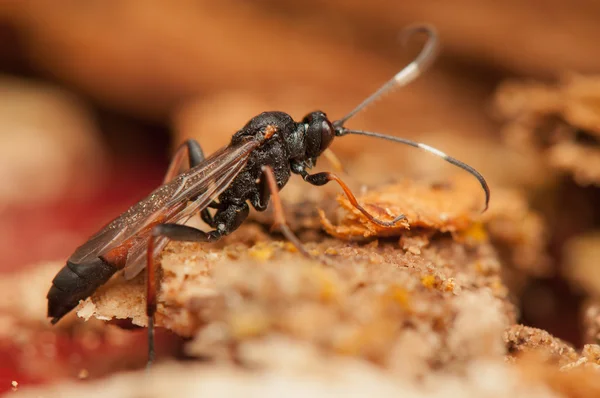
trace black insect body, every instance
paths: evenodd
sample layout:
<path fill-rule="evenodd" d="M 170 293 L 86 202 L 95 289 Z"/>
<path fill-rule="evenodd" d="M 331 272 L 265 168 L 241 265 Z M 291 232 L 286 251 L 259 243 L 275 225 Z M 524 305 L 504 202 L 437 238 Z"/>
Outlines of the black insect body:
<path fill-rule="evenodd" d="M 48 314 L 55 324 L 119 270 L 123 270 L 126 278 L 131 278 L 147 267 L 147 312 L 149 319 L 149 363 L 153 358 L 153 325 L 156 301 L 155 259 L 169 240 L 211 242 L 236 230 L 249 214 L 249 204 L 259 211 L 265 210 L 271 198 L 274 208 L 275 222 L 285 236 L 305 255 L 311 257 L 301 243 L 286 225 L 278 193 L 287 183 L 292 173 L 299 175 L 310 184 L 320 186 L 334 180 L 340 184 L 351 203 L 371 221 L 384 226 L 392 226 L 405 216 L 400 215 L 391 221 L 383 221 L 374 217 L 361 207 L 350 190 L 339 177 L 332 173 L 325 172 L 310 174 L 310 170 L 336 137 L 350 134 L 371 136 L 418 147 L 468 171 L 476 177 L 486 192 L 485 208 L 489 200 L 489 189 L 483 177 L 471 167 L 427 145 L 396 137 L 370 132 L 346 129 L 344 123 L 376 99 L 393 89 L 414 80 L 433 59 L 437 43 L 435 31 L 431 27 L 421 26 L 406 30 L 407 34 L 424 31 L 430 38 L 419 56 L 370 97 L 344 118 L 332 123 L 322 111 L 311 112 L 301 122 L 296 122 L 288 114 L 281 112 L 265 112 L 253 118 L 233 136 L 230 144 L 206 159 L 198 143 L 190 139 L 179 148 L 167 172 L 164 183 L 146 198 L 132 207 L 77 249 L 54 279 L 48 295 Z M 202 219 L 212 228 L 208 233 L 184 224 L 199 211 Z M 188 157 L 189 169 L 180 174 L 180 168 Z"/>

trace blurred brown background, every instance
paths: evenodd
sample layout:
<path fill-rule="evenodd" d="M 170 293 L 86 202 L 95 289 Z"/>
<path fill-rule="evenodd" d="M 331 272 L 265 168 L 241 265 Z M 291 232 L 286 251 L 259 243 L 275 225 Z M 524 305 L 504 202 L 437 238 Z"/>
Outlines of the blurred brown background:
<path fill-rule="evenodd" d="M 404 49 L 397 40 L 403 26 L 420 21 L 436 25 L 443 45 L 439 59 L 423 78 L 385 99 L 352 121 L 350 126 L 418 139 L 444 150 L 480 169 L 493 184 L 514 186 L 526 192 L 535 207 L 551 215 L 557 210 L 538 198 L 546 185 L 561 186 L 559 198 L 579 198 L 589 206 L 598 197 L 597 188 L 581 188 L 567 177 L 551 175 L 540 161 L 503 143 L 501 122 L 492 111 L 492 101 L 497 84 L 512 77 L 551 83 L 567 72 L 596 73 L 600 68 L 597 40 L 600 35 L 600 3 L 586 0 L 567 3 L 555 0 L 484 2 L 469 0 L 454 2 L 323 0 L 292 1 L 218 2 L 183 0 L 168 2 L 37 1 L 7 0 L 0 3 L 0 250 L 3 256 L 0 271 L 22 269 L 43 260 L 66 258 L 86 237 L 160 183 L 173 147 L 187 137 L 197 137 L 208 154 L 228 142 L 231 135 L 255 114 L 267 110 L 284 110 L 296 118 L 319 108 L 335 119 L 342 116 L 412 59 L 421 47 L 417 39 Z M 441 176 L 452 171 L 448 165 L 410 148 L 390 148 L 384 144 L 356 138 L 334 143 L 333 148 L 353 176 L 364 182 L 388 181 L 405 176 Z M 543 327 L 578 344 L 582 293 L 559 276 L 531 281 L 520 292 L 524 322 Z M 562 246 L 570 237 L 598 226 L 597 218 L 584 224 L 562 224 L 560 233 L 550 232 L 549 250 L 556 269 L 560 269 Z M 374 163 L 381 172 L 376 175 L 365 173 Z"/>

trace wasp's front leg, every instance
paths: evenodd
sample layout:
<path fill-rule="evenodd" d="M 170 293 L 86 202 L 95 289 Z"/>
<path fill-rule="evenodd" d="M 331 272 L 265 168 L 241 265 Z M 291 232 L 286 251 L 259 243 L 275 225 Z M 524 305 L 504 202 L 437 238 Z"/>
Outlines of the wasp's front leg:
<path fill-rule="evenodd" d="M 401 214 L 397 216 L 391 221 L 384 221 L 375 217 L 359 204 L 358 201 L 350 189 L 339 176 L 333 173 L 327 172 L 322 172 L 314 174 L 310 174 L 305 170 L 298 169 L 296 172 L 302 176 L 305 181 L 315 186 L 321 186 L 326 184 L 331 181 L 335 181 L 340 185 L 346 196 L 352 205 L 354 207 L 362 213 L 370 221 L 378 225 L 385 227 L 393 227 L 400 221 L 406 219 L 405 215 Z"/>

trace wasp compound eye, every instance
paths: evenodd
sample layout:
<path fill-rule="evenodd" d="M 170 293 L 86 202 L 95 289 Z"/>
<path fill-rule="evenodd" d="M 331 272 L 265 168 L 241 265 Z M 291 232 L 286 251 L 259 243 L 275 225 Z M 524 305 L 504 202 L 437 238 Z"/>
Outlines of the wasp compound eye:
<path fill-rule="evenodd" d="M 334 136 L 334 129 L 332 124 L 328 119 L 322 121 L 320 129 L 321 129 L 321 135 L 320 152 L 325 151 L 329 146 L 333 140 Z"/>
<path fill-rule="evenodd" d="M 307 125 L 306 134 L 306 140 L 307 144 L 306 149 L 306 155 L 309 157 L 315 157 L 320 155 L 330 144 L 333 138 L 334 134 L 333 126 L 327 118 L 326 114 L 320 111 L 309 113 L 302 121 Z"/>

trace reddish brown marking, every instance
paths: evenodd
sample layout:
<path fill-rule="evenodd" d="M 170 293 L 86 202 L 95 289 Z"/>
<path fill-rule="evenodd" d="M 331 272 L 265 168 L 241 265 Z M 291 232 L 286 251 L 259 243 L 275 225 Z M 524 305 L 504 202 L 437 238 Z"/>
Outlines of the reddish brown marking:
<path fill-rule="evenodd" d="M 277 127 L 272 125 L 268 125 L 265 129 L 264 139 L 267 140 L 271 138 L 277 131 Z"/>
<path fill-rule="evenodd" d="M 267 184 L 271 193 L 271 198 L 273 199 L 274 215 L 275 220 L 273 227 L 277 226 L 288 240 L 297 248 L 300 253 L 309 258 L 313 258 L 304 247 L 303 245 L 290 229 L 287 224 L 284 213 L 274 172 L 270 166 L 263 166 L 263 173 L 266 178 Z"/>
<path fill-rule="evenodd" d="M 129 250 L 132 244 L 132 240 L 130 240 L 104 254 L 106 255 L 101 256 L 107 263 L 115 267 L 120 270 L 124 268 L 126 264 Z"/>
<path fill-rule="evenodd" d="M 146 306 L 146 310 L 148 317 L 153 317 L 156 311 L 157 306 L 156 299 L 156 294 L 157 292 L 155 271 L 154 250 L 156 237 L 150 236 L 148 241 L 147 256 L 147 266 L 146 273 L 147 283 L 146 298 L 147 302 Z"/>
<path fill-rule="evenodd" d="M 112 249 L 105 254 L 101 256 L 105 261 L 119 269 L 123 269 L 126 265 L 128 254 L 135 241 L 139 237 L 150 233 L 155 226 L 164 222 L 172 215 L 181 211 L 186 206 L 186 202 L 181 204 L 163 212 L 131 238 L 125 241 L 118 246 Z"/>

